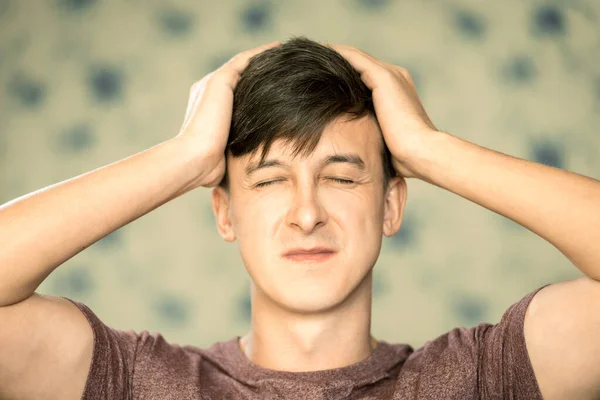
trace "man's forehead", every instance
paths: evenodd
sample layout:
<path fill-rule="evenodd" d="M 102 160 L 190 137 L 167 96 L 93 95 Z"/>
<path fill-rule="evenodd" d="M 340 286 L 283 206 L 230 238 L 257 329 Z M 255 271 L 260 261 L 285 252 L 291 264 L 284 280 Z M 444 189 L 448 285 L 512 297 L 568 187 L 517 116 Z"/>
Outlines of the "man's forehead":
<path fill-rule="evenodd" d="M 271 158 L 284 159 L 289 161 L 298 160 L 314 160 L 319 161 L 333 154 L 342 153 L 358 153 L 364 161 L 368 159 L 372 150 L 379 152 L 381 139 L 379 131 L 374 124 L 365 123 L 362 119 L 354 121 L 340 121 L 331 124 L 325 128 L 315 148 L 311 152 L 301 138 L 280 138 L 273 141 L 264 157 L 265 161 Z M 246 163 L 258 163 L 262 155 L 262 147 L 246 158 Z"/>
<path fill-rule="evenodd" d="M 299 152 L 295 148 L 293 143 L 283 144 L 279 144 L 273 143 L 263 158 L 261 150 L 256 152 L 244 160 L 244 167 L 246 175 L 260 168 L 276 166 L 285 167 L 296 163 L 313 164 L 317 167 L 321 168 L 334 163 L 347 163 L 364 170 L 372 157 L 368 148 L 364 144 L 360 145 L 355 145 L 338 141 L 328 142 L 321 140 L 313 151 Z"/>
<path fill-rule="evenodd" d="M 338 164 L 342 164 L 349 165 L 361 171 L 367 170 L 367 164 L 359 154 L 355 153 L 334 153 L 315 160 L 316 165 L 319 170 L 329 165 Z M 291 163 L 285 160 L 271 157 L 267 157 L 261 161 L 260 159 L 247 163 L 244 169 L 246 177 L 259 170 L 274 167 L 288 168 L 291 167 Z"/>
<path fill-rule="evenodd" d="M 340 119 L 328 125 L 323 131 L 318 143 L 311 152 L 309 146 L 303 146 L 302 139 L 294 140 L 294 138 L 279 138 L 271 143 L 263 158 L 263 146 L 249 154 L 239 157 L 234 157 L 228 152 L 228 170 L 236 170 L 235 174 L 249 178 L 255 172 L 272 167 L 290 168 L 299 164 L 309 165 L 317 169 L 325 168 L 329 165 L 337 165 L 351 167 L 366 173 L 379 167 L 383 140 L 376 121 L 368 116 L 350 121 Z"/>

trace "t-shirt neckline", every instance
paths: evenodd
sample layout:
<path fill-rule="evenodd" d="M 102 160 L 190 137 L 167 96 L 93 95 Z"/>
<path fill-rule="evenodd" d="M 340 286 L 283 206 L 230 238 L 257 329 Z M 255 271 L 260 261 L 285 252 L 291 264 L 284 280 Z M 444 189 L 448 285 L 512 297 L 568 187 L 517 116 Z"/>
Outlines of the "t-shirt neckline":
<path fill-rule="evenodd" d="M 221 343 L 221 350 L 224 354 L 224 360 L 229 360 L 228 367 L 229 373 L 237 379 L 245 381 L 249 383 L 272 379 L 283 380 L 291 380 L 309 382 L 319 382 L 337 380 L 348 380 L 357 385 L 372 383 L 388 376 L 390 369 L 400 362 L 404 361 L 413 350 L 409 345 L 392 345 L 380 339 L 375 348 L 368 357 L 348 366 L 324 370 L 300 372 L 282 371 L 265 368 L 251 361 L 244 353 L 239 345 L 240 336 L 236 336 L 228 341 Z"/>

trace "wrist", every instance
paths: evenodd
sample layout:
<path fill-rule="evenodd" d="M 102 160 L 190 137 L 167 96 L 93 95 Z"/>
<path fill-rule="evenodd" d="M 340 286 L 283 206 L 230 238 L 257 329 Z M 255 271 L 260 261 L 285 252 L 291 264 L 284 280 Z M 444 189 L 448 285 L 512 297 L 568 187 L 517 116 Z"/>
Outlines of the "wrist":
<path fill-rule="evenodd" d="M 394 157 L 392 162 L 398 174 L 406 178 L 416 178 L 422 180 L 427 181 L 435 162 L 436 158 L 435 152 L 438 151 L 449 134 L 445 132 L 434 130 L 429 130 L 425 132 L 420 132 L 414 136 L 414 140 L 410 140 L 410 144 L 404 142 L 405 154 L 399 157 Z"/>
<path fill-rule="evenodd" d="M 185 170 L 187 174 L 187 186 L 183 189 L 187 192 L 203 185 L 202 184 L 206 169 L 203 165 L 206 165 L 206 158 L 201 153 L 200 149 L 184 137 L 175 137 L 168 140 L 165 144 L 173 148 L 175 156 L 185 166 Z"/>
<path fill-rule="evenodd" d="M 436 184 L 436 178 L 439 173 L 443 174 L 448 165 L 445 165 L 445 157 L 450 150 L 452 144 L 452 140 L 458 139 L 445 131 L 434 131 L 430 134 L 423 137 L 422 144 L 412 165 L 416 178 L 432 184 Z"/>
<path fill-rule="evenodd" d="M 188 190 L 192 190 L 199 187 L 212 187 L 217 185 L 222 179 L 225 168 L 225 159 L 223 153 L 217 153 L 206 148 L 205 143 L 200 143 L 193 137 L 180 136 L 170 139 L 177 148 L 180 159 L 186 166 L 190 174 L 189 178 L 190 182 Z"/>

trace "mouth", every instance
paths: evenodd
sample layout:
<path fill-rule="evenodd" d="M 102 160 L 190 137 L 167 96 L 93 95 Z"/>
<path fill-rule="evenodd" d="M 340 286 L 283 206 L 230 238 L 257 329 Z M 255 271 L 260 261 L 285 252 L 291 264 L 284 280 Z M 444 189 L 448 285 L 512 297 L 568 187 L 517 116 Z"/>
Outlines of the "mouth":
<path fill-rule="evenodd" d="M 331 258 L 337 254 L 335 250 L 327 248 L 321 247 L 315 247 L 317 248 L 303 249 L 293 249 L 286 252 L 282 255 L 285 258 L 292 261 L 301 262 L 307 262 L 316 263 L 325 261 Z"/>

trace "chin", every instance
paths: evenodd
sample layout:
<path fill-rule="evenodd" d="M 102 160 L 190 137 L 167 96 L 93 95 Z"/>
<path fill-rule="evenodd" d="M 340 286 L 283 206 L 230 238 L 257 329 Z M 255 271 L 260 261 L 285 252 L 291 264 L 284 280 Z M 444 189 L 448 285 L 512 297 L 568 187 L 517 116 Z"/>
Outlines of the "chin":
<path fill-rule="evenodd" d="M 281 307 L 287 310 L 296 314 L 316 314 L 323 313 L 329 311 L 339 304 L 341 302 L 320 302 L 313 299 L 306 299 L 306 301 L 301 301 L 305 299 L 295 299 L 291 301 L 287 301 L 280 303 Z"/>
<path fill-rule="evenodd" d="M 349 294 L 339 288 L 333 289 L 300 287 L 300 288 L 289 289 L 284 292 L 280 292 L 272 298 L 284 308 L 293 312 L 307 314 L 324 312 L 336 307 L 344 301 Z"/>
<path fill-rule="evenodd" d="M 283 265 L 273 262 L 264 262 L 263 264 L 277 266 L 272 268 L 259 270 L 247 269 L 260 298 L 264 296 L 267 302 L 271 302 L 281 309 L 300 314 L 321 313 L 330 311 L 347 301 L 353 293 L 359 297 L 371 295 L 371 285 L 365 279 L 369 274 L 369 270 L 363 270 L 352 264 L 347 264 L 342 268 L 343 262 L 320 266 L 311 272 L 303 271 L 300 267 L 290 270 L 287 264 Z"/>

